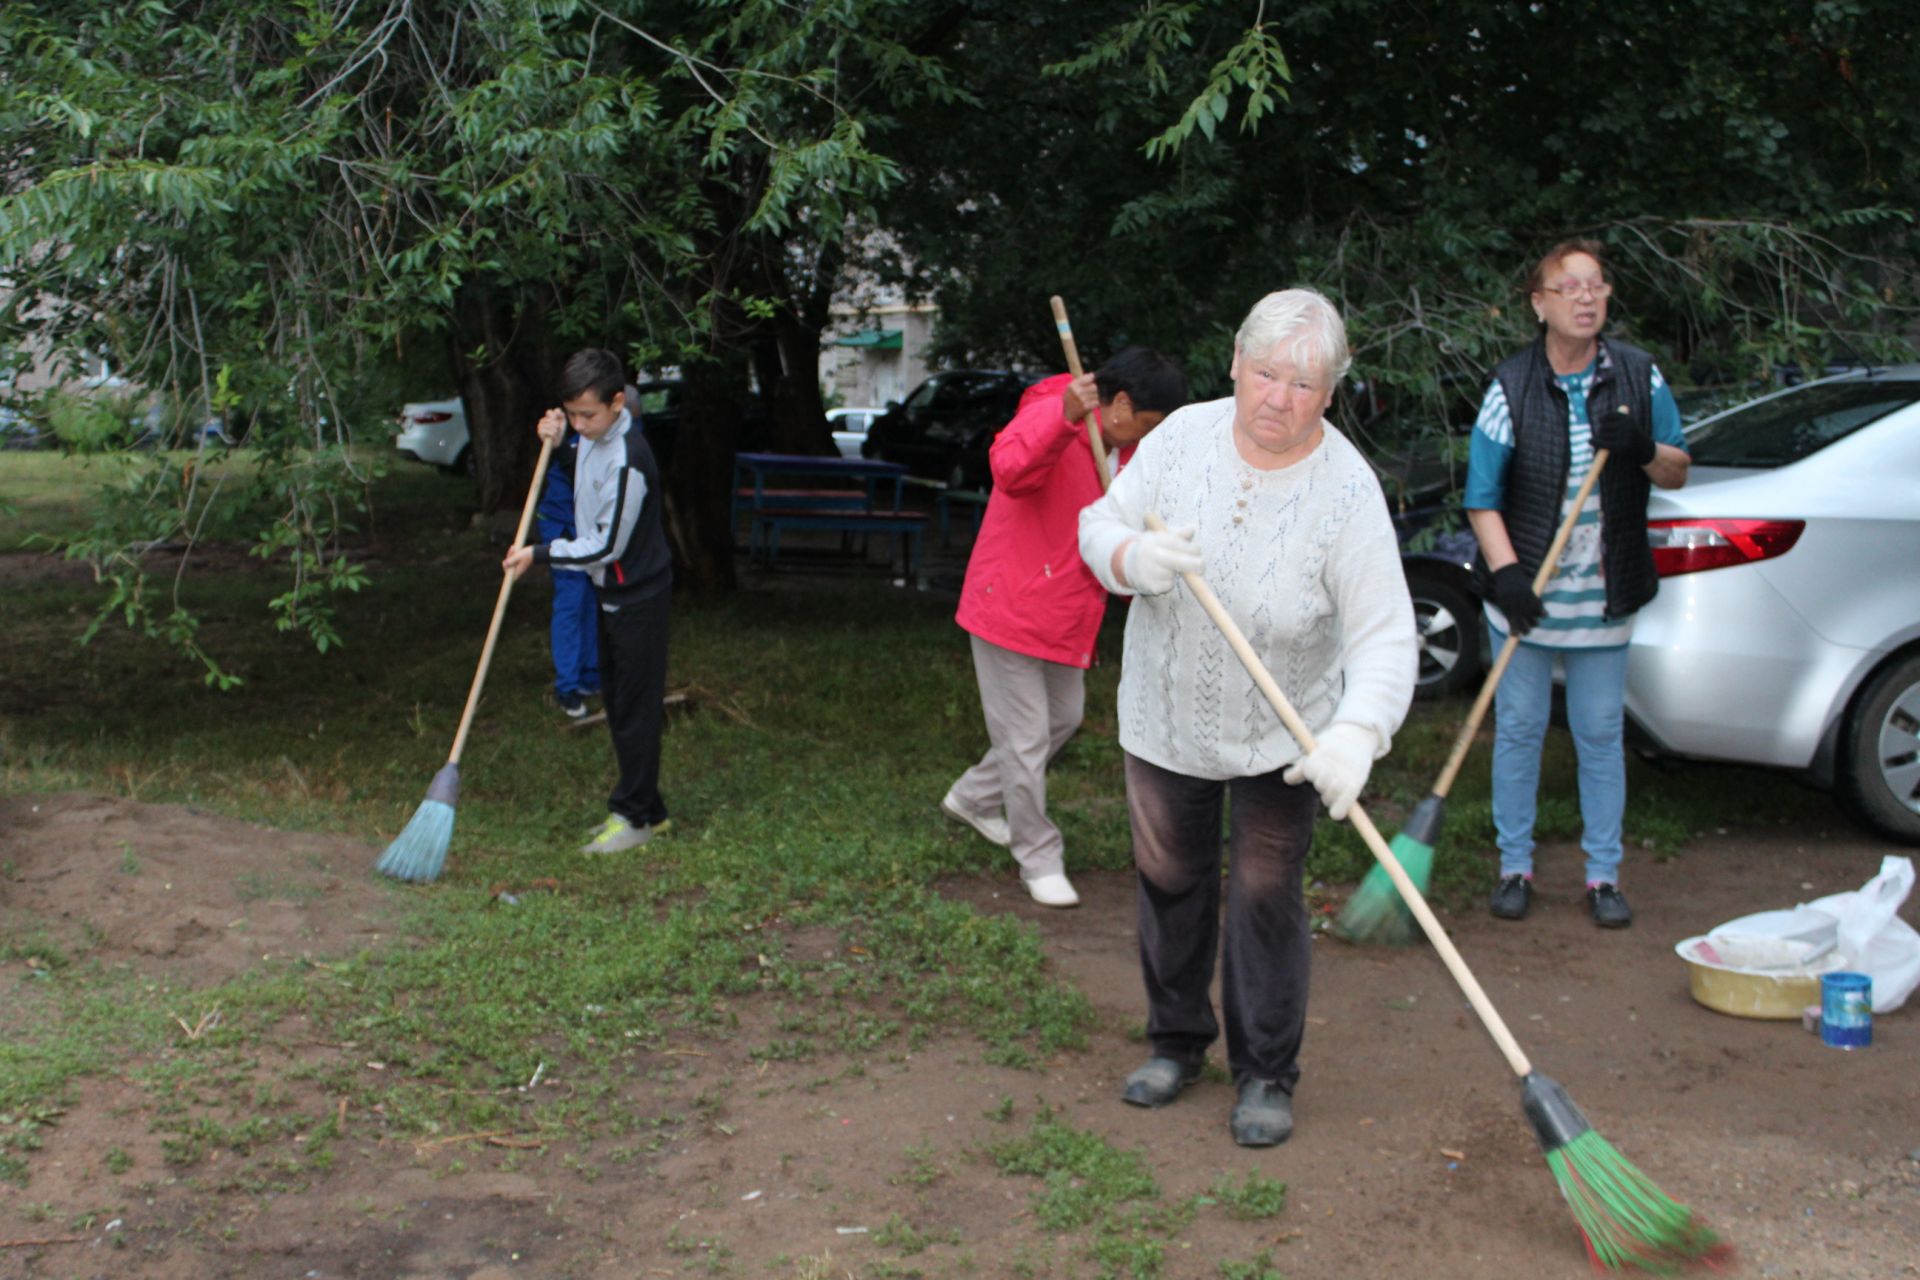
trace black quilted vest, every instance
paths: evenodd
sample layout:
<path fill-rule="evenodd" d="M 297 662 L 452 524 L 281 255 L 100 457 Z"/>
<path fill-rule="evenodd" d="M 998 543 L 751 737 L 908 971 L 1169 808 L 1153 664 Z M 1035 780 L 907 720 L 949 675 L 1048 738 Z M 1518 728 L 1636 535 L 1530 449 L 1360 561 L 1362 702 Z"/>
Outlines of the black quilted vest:
<path fill-rule="evenodd" d="M 1541 339 L 1498 365 L 1493 373 L 1505 390 L 1515 440 L 1501 513 L 1519 562 L 1530 578 L 1536 574 L 1556 533 L 1565 501 L 1570 452 L 1567 397 L 1555 380 Z M 1643 468 L 1610 461 L 1599 481 L 1602 521 L 1602 560 L 1606 591 L 1606 618 L 1614 621 L 1631 615 L 1654 597 L 1659 586 L 1645 529 L 1650 483 Z M 1589 422 L 1595 424 L 1626 411 L 1649 436 L 1652 432 L 1651 379 L 1652 359 L 1644 350 L 1604 337 L 1599 341 L 1598 368 L 1588 396 Z M 1484 597 L 1492 598 L 1491 577 L 1483 556 L 1476 556 L 1473 579 Z"/>

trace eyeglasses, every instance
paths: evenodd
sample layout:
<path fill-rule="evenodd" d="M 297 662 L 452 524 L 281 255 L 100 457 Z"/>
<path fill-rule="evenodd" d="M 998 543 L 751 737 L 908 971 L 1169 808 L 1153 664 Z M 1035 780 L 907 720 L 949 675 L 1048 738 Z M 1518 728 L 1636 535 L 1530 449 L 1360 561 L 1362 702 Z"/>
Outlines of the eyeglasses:
<path fill-rule="evenodd" d="M 1544 291 L 1568 298 L 1578 298 L 1584 296 L 1589 296 L 1595 299 L 1606 299 L 1612 291 L 1612 286 L 1606 282 L 1581 281 L 1569 278 L 1553 286 L 1543 286 Z"/>

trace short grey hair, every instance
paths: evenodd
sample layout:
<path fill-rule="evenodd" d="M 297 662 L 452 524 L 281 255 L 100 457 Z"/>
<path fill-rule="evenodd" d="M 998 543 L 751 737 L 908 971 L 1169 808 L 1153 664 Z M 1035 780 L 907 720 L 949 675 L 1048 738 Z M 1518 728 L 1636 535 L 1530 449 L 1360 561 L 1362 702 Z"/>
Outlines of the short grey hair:
<path fill-rule="evenodd" d="M 1293 288 L 1270 293 L 1257 302 L 1244 319 L 1235 339 L 1237 352 L 1245 358 L 1259 358 L 1284 345 L 1296 365 L 1313 371 L 1331 387 L 1345 375 L 1351 364 L 1344 323 L 1337 309 L 1324 295 L 1310 288 Z"/>

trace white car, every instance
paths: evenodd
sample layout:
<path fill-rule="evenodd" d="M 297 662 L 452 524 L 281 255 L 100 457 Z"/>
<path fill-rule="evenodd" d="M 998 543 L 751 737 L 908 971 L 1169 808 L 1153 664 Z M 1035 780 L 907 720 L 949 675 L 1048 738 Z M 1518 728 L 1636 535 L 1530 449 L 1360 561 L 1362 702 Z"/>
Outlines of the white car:
<path fill-rule="evenodd" d="M 856 459 L 862 457 L 861 448 L 872 422 L 886 411 L 873 407 L 845 407 L 828 410 L 826 414 L 838 452 L 843 458 Z"/>
<path fill-rule="evenodd" d="M 399 432 L 394 443 L 401 453 L 415 460 L 458 473 L 470 471 L 472 465 L 467 417 L 462 400 L 457 397 L 452 399 L 405 404 L 398 418 Z"/>
<path fill-rule="evenodd" d="M 1684 489 L 1653 492 L 1647 513 L 1661 591 L 1636 619 L 1629 655 L 1625 710 L 1655 752 L 1792 769 L 1833 791 L 1851 816 L 1891 839 L 1920 844 L 1920 365 L 1857 371 L 1790 388 L 1707 419 L 1691 431 L 1692 471 Z"/>

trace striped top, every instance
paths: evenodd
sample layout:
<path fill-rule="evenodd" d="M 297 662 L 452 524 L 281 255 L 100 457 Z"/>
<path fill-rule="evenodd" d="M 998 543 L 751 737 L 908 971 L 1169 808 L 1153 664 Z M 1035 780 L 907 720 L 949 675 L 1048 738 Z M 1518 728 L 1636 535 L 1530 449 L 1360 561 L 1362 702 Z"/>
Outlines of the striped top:
<path fill-rule="evenodd" d="M 1633 617 L 1607 620 L 1601 534 L 1602 528 L 1601 498 L 1597 485 L 1582 510 L 1560 561 L 1543 594 L 1545 615 L 1522 642 L 1548 648 L 1599 648 L 1626 644 L 1632 635 Z M 1502 385 L 1494 378 L 1485 394 L 1471 438 L 1468 475 L 1463 504 L 1467 509 L 1502 509 L 1514 442 L 1510 413 Z M 1587 402 L 1597 369 L 1597 361 L 1579 373 L 1554 375 L 1569 404 L 1569 461 L 1566 487 L 1559 520 L 1564 523 L 1594 456 Z M 1653 435 L 1657 443 L 1685 447 L 1677 403 L 1656 365 L 1651 372 Z M 1504 634 L 1507 621 L 1494 602 L 1488 601 L 1484 608 L 1490 622 Z"/>

